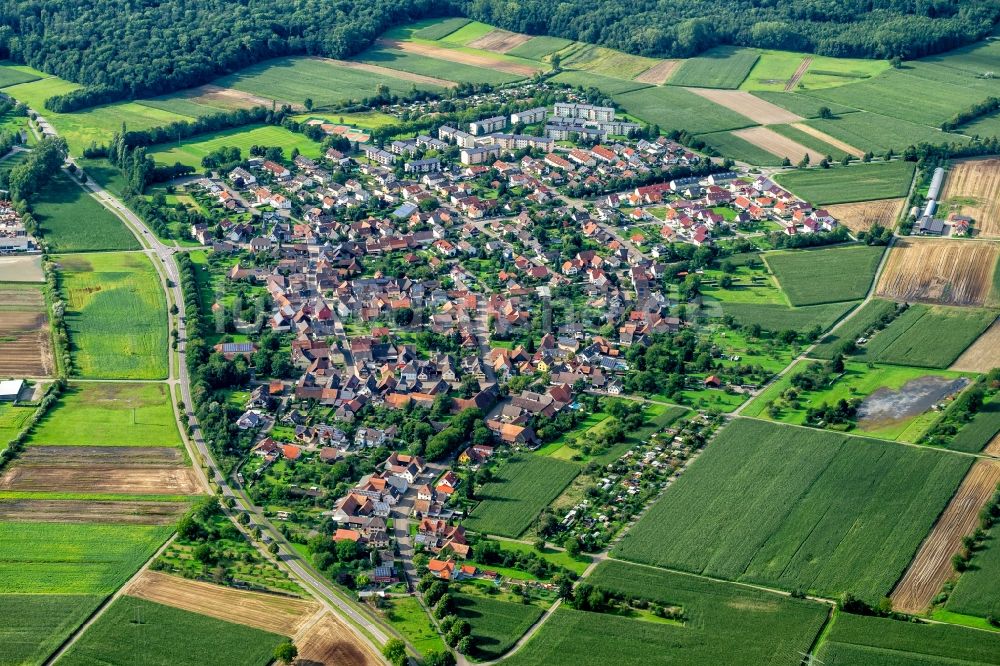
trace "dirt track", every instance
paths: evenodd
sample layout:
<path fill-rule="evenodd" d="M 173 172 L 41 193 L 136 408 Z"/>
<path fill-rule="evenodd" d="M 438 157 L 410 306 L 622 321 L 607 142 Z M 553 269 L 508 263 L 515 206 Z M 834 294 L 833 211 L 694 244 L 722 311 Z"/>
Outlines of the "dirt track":
<path fill-rule="evenodd" d="M 898 198 L 824 206 L 826 210 L 853 232 L 868 231 L 876 224 L 886 228 L 894 228 L 897 219 L 905 203 L 905 198 Z"/>
<path fill-rule="evenodd" d="M 877 287 L 877 295 L 901 301 L 949 305 L 972 306 L 983 306 L 991 290 L 993 274 L 1000 251 L 1000 244 L 954 240 L 908 238 L 899 240 L 892 249 Z"/>
<path fill-rule="evenodd" d="M 666 83 L 679 66 L 681 60 L 662 60 L 657 64 L 638 75 L 634 80 L 638 82 L 660 85 Z"/>
<path fill-rule="evenodd" d="M 457 87 L 457 83 L 452 81 L 424 75 L 416 74 L 377 65 L 351 61 L 346 61 L 327 58 L 316 58 L 341 67 L 368 72 L 382 76 L 386 76 L 422 84 L 448 88 Z"/>
<path fill-rule="evenodd" d="M 534 67 L 489 56 L 471 53 L 459 50 L 419 43 L 389 39 L 380 39 L 376 41 L 376 46 L 396 49 L 441 60 L 496 70 L 523 77 L 531 77 L 538 71 L 543 70 L 542 66 Z"/>
<path fill-rule="evenodd" d="M 966 349 L 949 369 L 953 370 L 979 372 L 987 372 L 995 367 L 1000 367 L 1000 318 L 997 319 L 975 342 Z M 994 440 L 999 446 L 1000 440 Z M 1000 455 L 999 450 L 996 455 Z"/>
<path fill-rule="evenodd" d="M 826 157 L 815 151 L 810 149 L 797 142 L 778 133 L 766 127 L 762 126 L 733 131 L 732 134 L 778 157 L 787 158 L 794 163 L 798 162 L 804 155 L 808 154 L 811 162 L 817 163 Z"/>
<path fill-rule="evenodd" d="M 188 503 L 174 502 L 52 500 L 0 500 L 0 521 L 53 522 L 90 523 L 110 523 L 148 525 L 170 525 L 176 523 L 188 507 Z"/>
<path fill-rule="evenodd" d="M 974 220 L 973 227 L 980 236 L 993 238 L 1000 237 L 1000 158 L 962 160 L 953 164 L 948 173 L 941 199 L 943 203 L 956 205 L 958 214 L 971 216 Z"/>
<path fill-rule="evenodd" d="M 785 92 L 793 91 L 798 83 L 807 71 L 813 60 L 811 57 L 805 57 L 796 70 L 787 82 L 784 89 Z"/>
<path fill-rule="evenodd" d="M 857 148 L 826 133 L 812 127 L 804 123 L 795 123 L 791 126 L 815 137 L 834 147 L 839 149 L 855 157 L 861 158 L 865 152 Z"/>
<path fill-rule="evenodd" d="M 530 35 L 516 33 L 501 29 L 495 29 L 484 36 L 465 44 L 469 47 L 504 54 L 513 49 L 525 43 L 531 39 Z"/>
<path fill-rule="evenodd" d="M 381 666 L 383 661 L 366 650 L 366 644 L 354 640 L 352 631 L 339 622 L 332 613 L 321 611 L 318 618 L 314 616 L 304 628 L 294 637 L 299 654 L 294 666 Z"/>
<path fill-rule="evenodd" d="M 293 637 L 319 608 L 317 603 L 301 599 L 240 590 L 151 571 L 145 571 L 124 590 L 127 594 L 177 608 L 244 625 Z"/>
<path fill-rule="evenodd" d="M 71 465 L 35 465 L 13 464 L 0 478 L 0 490 L 29 491 L 55 491 L 134 494 L 198 494 L 201 489 L 193 469 L 185 466 L 145 466 L 123 467 L 112 465 L 75 466 Z"/>
<path fill-rule="evenodd" d="M 992 495 L 1000 481 L 1000 462 L 979 460 L 973 466 L 952 500 L 943 512 L 931 532 L 922 544 L 909 568 L 891 595 L 894 610 L 917 614 L 923 612 L 953 573 L 951 559 L 959 550 L 962 538 L 973 531 L 978 522 L 978 513 Z"/>
<path fill-rule="evenodd" d="M 684 88 L 687 90 L 746 117 L 762 125 L 795 123 L 803 120 L 802 117 L 745 91 L 698 88 Z"/>

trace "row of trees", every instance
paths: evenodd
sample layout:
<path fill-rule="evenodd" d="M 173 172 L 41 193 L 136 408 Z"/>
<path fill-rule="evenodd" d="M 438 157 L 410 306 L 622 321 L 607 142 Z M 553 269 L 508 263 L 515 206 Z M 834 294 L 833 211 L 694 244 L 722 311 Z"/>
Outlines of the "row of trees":
<path fill-rule="evenodd" d="M 7 188 L 14 200 L 26 200 L 41 189 L 60 169 L 66 158 L 68 153 L 67 145 L 64 139 L 57 137 L 44 137 L 29 154 L 25 161 L 11 169 L 8 177 Z"/>

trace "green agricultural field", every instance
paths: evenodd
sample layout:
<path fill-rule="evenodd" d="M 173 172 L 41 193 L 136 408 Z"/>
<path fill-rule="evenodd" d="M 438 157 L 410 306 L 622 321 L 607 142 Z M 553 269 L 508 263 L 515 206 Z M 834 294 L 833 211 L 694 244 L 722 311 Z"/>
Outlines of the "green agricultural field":
<path fill-rule="evenodd" d="M 889 162 L 855 163 L 847 167 L 837 166 L 829 169 L 813 168 L 788 171 L 775 175 L 775 180 L 801 198 L 818 206 L 869 200 L 903 197 L 907 196 L 916 164 L 900 160 Z"/>
<path fill-rule="evenodd" d="M 751 119 L 712 102 L 692 92 L 671 86 L 662 87 L 649 87 L 636 91 L 613 95 L 613 99 L 621 105 L 632 115 L 642 119 L 651 124 L 658 124 L 662 131 L 666 132 L 673 129 L 684 130 L 697 134 L 709 133 L 748 127 L 755 124 Z"/>
<path fill-rule="evenodd" d="M 1000 396 L 995 396 L 982 406 L 970 422 L 966 423 L 947 447 L 950 449 L 971 453 L 979 453 L 1000 431 Z"/>
<path fill-rule="evenodd" d="M 0 445 L 6 447 L 7 443 L 19 433 L 26 425 L 28 421 L 35 411 L 35 407 L 15 406 L 9 403 L 0 403 Z"/>
<path fill-rule="evenodd" d="M 810 54 L 781 51 L 765 50 L 760 52 L 760 58 L 740 87 L 745 90 L 760 91 L 783 91 L 786 85 L 806 59 L 811 60 L 805 73 L 794 86 L 794 90 L 804 91 L 838 86 L 870 78 L 889 68 L 889 61 L 825 57 Z"/>
<path fill-rule="evenodd" d="M 427 28 L 423 28 L 413 33 L 413 38 L 441 41 L 450 44 L 464 46 L 487 35 L 495 30 L 493 26 L 477 21 L 467 21 L 465 24 L 439 37 L 427 37 Z"/>
<path fill-rule="evenodd" d="M 922 450 L 891 443 L 740 418 L 723 429 L 698 459 L 621 541 L 613 554 L 624 559 L 721 578 L 761 584 L 792 590 L 807 590 L 833 598 L 847 592 L 874 603 L 888 594 L 971 465 L 970 458 L 928 449 Z"/>
<path fill-rule="evenodd" d="M 820 110 L 823 106 L 828 108 L 835 114 L 841 114 L 855 112 L 853 108 L 816 99 L 803 94 L 766 91 L 753 91 L 754 95 L 762 99 L 806 118 L 812 118 L 820 116 Z"/>
<path fill-rule="evenodd" d="M 233 106 L 227 107 L 219 105 L 212 105 L 194 101 L 180 94 L 176 94 L 161 97 L 139 100 L 139 104 L 190 118 L 197 118 L 226 112 Z M 248 104 L 239 105 L 245 107 L 252 106 Z"/>
<path fill-rule="evenodd" d="M 984 332 L 996 318 L 997 313 L 991 310 L 914 304 L 865 345 L 865 357 L 869 360 L 884 363 L 939 368 L 949 367 L 973 341 Z"/>
<path fill-rule="evenodd" d="M 5 619 L 0 629 L 0 666 L 23 666 L 27 664 L 40 664 L 96 609 L 104 597 L 99 595 L 0 594 L 0 606 L 4 609 Z"/>
<path fill-rule="evenodd" d="M 513 645 L 543 614 L 543 609 L 536 605 L 507 602 L 476 595 L 455 594 L 456 615 L 470 623 L 475 644 L 470 656 L 482 660 L 495 659 L 507 652 Z"/>
<path fill-rule="evenodd" d="M 106 158 L 90 159 L 75 157 L 74 160 L 80 169 L 92 180 L 116 196 L 122 197 L 126 186 L 126 182 L 122 171 L 110 163 Z"/>
<path fill-rule="evenodd" d="M 313 158 L 320 157 L 323 147 L 302 134 L 292 132 L 280 126 L 261 125 L 240 127 L 202 135 L 188 139 L 175 146 L 162 145 L 154 147 L 149 153 L 157 163 L 171 165 L 177 162 L 201 169 L 201 161 L 204 156 L 222 147 L 239 147 L 244 158 L 249 157 L 249 148 L 254 145 L 283 147 L 286 157 L 290 156 L 293 149 L 297 148 L 302 155 Z"/>
<path fill-rule="evenodd" d="M 964 134 L 971 136 L 989 137 L 996 136 L 1000 136 L 1000 113 L 992 113 L 975 120 L 962 126 L 960 131 Z"/>
<path fill-rule="evenodd" d="M 431 625 L 431 621 L 428 615 L 415 597 L 393 597 L 387 600 L 385 615 L 388 622 L 398 631 L 422 654 L 433 651 L 444 651 L 446 648 L 441 637 Z"/>
<path fill-rule="evenodd" d="M 828 609 L 821 604 L 680 574 L 608 560 L 600 565 L 586 582 L 599 588 L 681 609 L 685 616 L 684 624 L 648 617 L 637 619 L 625 616 L 577 611 L 564 606 L 554 613 L 535 636 L 516 654 L 503 663 L 513 666 L 544 664 L 551 666 L 601 666 L 612 663 L 687 664 L 705 666 L 729 662 L 737 654 L 739 663 L 795 666 L 812 643 L 826 618 Z"/>
<path fill-rule="evenodd" d="M 633 55 L 604 47 L 586 44 L 577 49 L 562 62 L 561 66 L 567 69 L 585 71 L 609 77 L 630 80 L 659 63 L 657 59 Z"/>
<path fill-rule="evenodd" d="M 429 76 L 448 81 L 496 85 L 501 85 L 524 79 L 524 77 L 496 70 L 416 54 L 388 47 L 375 47 L 365 51 L 356 57 L 358 61 L 424 76 Z M 365 73 L 369 77 L 373 76 L 369 73 Z"/>
<path fill-rule="evenodd" d="M 997 657 L 1000 653 L 1000 633 L 975 630 L 947 624 L 920 624 L 884 618 L 853 615 L 838 612 L 816 655 L 826 666 L 854 666 L 860 664 L 875 666 L 914 666 L 936 664 L 949 664 L 955 666 L 968 666 L 997 663 Z"/>
<path fill-rule="evenodd" d="M 831 157 L 835 161 L 841 160 L 847 153 L 808 133 L 800 130 L 790 125 L 771 125 L 770 129 L 824 155 Z"/>
<path fill-rule="evenodd" d="M 5 88 L 14 85 L 26 83 L 37 80 L 41 77 L 36 74 L 29 71 L 24 71 L 29 68 L 18 68 L 9 66 L 9 61 L 4 61 L 0 66 L 0 88 Z"/>
<path fill-rule="evenodd" d="M 793 306 L 802 306 L 862 299 L 867 295 L 885 248 L 862 245 L 850 245 L 810 249 L 772 252 L 762 255 Z"/>
<path fill-rule="evenodd" d="M 777 332 L 791 330 L 806 332 L 818 326 L 824 332 L 858 303 L 852 302 L 845 302 L 799 307 L 789 307 L 784 305 L 729 302 L 725 302 L 722 307 L 723 314 L 732 315 L 741 325 L 750 326 L 756 324 L 765 330 Z"/>
<path fill-rule="evenodd" d="M 792 377 L 803 372 L 811 362 L 802 360 L 790 371 L 761 394 L 743 411 L 743 416 L 765 418 L 800 426 L 806 422 L 806 410 L 810 407 L 818 407 L 822 404 L 833 405 L 842 399 L 849 400 L 867 397 L 880 389 L 897 391 L 909 381 L 926 377 L 959 378 L 963 373 L 944 371 L 929 371 L 925 369 L 899 366 L 877 366 L 870 368 L 864 363 L 846 363 L 845 372 L 831 384 L 821 389 L 812 391 L 798 391 L 797 407 L 784 400 L 775 402 L 791 385 Z M 885 439 L 916 443 L 940 417 L 940 412 L 928 410 L 918 414 L 900 418 L 889 423 L 853 424 L 859 434 Z M 776 415 L 768 412 L 772 402 L 780 406 Z"/>
<path fill-rule="evenodd" d="M 535 36 L 526 42 L 508 51 L 508 55 L 520 57 L 535 60 L 541 60 L 545 57 L 563 49 L 573 44 L 572 40 L 557 37 L 543 36 Z"/>
<path fill-rule="evenodd" d="M 754 67 L 761 55 L 757 50 L 731 46 L 721 46 L 705 52 L 699 56 L 685 60 L 669 81 L 670 85 L 713 88 L 733 89 L 738 88 Z"/>
<path fill-rule="evenodd" d="M 84 252 L 106 250 L 136 250 L 142 247 L 133 234 L 118 217 L 89 195 L 66 174 L 59 172 L 41 192 L 33 203 L 33 214 L 39 223 L 42 235 L 50 250 L 56 252 Z"/>
<path fill-rule="evenodd" d="M 840 351 L 845 342 L 853 342 L 863 335 L 883 317 L 895 312 L 896 306 L 894 302 L 881 299 L 872 299 L 866 303 L 850 318 L 834 331 L 823 337 L 810 352 L 810 356 L 822 359 L 833 359 Z"/>
<path fill-rule="evenodd" d="M 870 151 L 881 154 L 890 149 L 899 154 L 908 147 L 922 143 L 938 144 L 947 143 L 967 143 L 968 137 L 952 133 L 946 133 L 934 128 L 900 119 L 869 112 L 845 113 L 831 119 L 814 118 L 806 121 L 807 124 L 835 138 L 863 151 Z"/>
<path fill-rule="evenodd" d="M 453 33 L 457 30 L 470 23 L 470 19 L 463 17 L 454 17 L 441 20 L 416 30 L 412 33 L 415 38 L 427 40 L 439 40 Z"/>
<path fill-rule="evenodd" d="M 280 635 L 128 596 L 122 596 L 113 603 L 58 662 L 62 666 L 128 666 L 136 663 L 137 656 L 141 654 L 141 663 L 148 666 L 196 666 L 208 663 L 219 666 L 265 666 L 272 663 L 274 649 L 287 638 Z"/>
<path fill-rule="evenodd" d="M 471 531 L 516 538 L 529 528 L 539 514 L 580 472 L 580 466 L 571 463 L 531 454 L 519 454 L 494 469 L 494 480 L 478 489 L 477 496 L 482 499 L 463 524 Z"/>
<path fill-rule="evenodd" d="M 180 446 L 181 442 L 174 417 L 168 385 L 156 383 L 103 383 L 72 383 L 59 399 L 56 405 L 40 422 L 31 435 L 30 443 L 36 445 L 112 446 Z"/>
<path fill-rule="evenodd" d="M 393 94 L 404 95 L 410 93 L 416 85 L 417 89 L 441 91 L 438 87 L 419 84 L 401 78 L 377 75 L 371 72 L 349 68 L 319 59 L 299 57 L 285 57 L 262 62 L 214 81 L 216 85 L 235 89 L 268 99 L 274 99 L 301 105 L 306 98 L 311 98 L 317 108 L 351 100 L 357 100 L 374 95 L 379 84 L 384 84 Z"/>
<path fill-rule="evenodd" d="M 781 166 L 782 158 L 751 143 L 729 132 L 718 132 L 699 135 L 698 138 L 706 142 L 706 144 L 722 155 L 737 161 L 759 166 Z"/>
<path fill-rule="evenodd" d="M 989 533 L 983 548 L 975 552 L 969 568 L 961 574 L 945 605 L 948 611 L 985 618 L 991 616 L 995 618 L 1000 616 L 1000 527 L 994 526 Z"/>
<path fill-rule="evenodd" d="M 650 84 L 604 76 L 590 72 L 571 70 L 564 70 L 552 77 L 552 81 L 585 88 L 596 88 L 605 94 L 611 96 L 643 89 L 650 88 Z"/>
<path fill-rule="evenodd" d="M 147 256 L 141 253 L 103 253 L 54 256 L 62 276 L 62 288 L 67 300 L 66 320 L 77 374 L 83 377 L 109 379 L 164 379 L 168 373 L 168 340 L 166 303 L 159 276 Z"/>
<path fill-rule="evenodd" d="M 42 530 L 37 523 L 0 522 L 0 594 L 78 594 L 82 595 L 109 594 L 125 583 L 173 532 L 173 526 L 160 527 L 125 525 L 46 523 Z"/>

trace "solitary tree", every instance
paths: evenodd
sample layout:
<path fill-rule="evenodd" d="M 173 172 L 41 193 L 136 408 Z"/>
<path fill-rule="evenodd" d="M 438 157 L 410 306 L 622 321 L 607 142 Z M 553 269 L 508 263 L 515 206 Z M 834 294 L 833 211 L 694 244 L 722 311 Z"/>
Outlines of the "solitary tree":
<path fill-rule="evenodd" d="M 291 641 L 287 641 L 280 644 L 275 648 L 274 657 L 277 661 L 286 664 L 290 664 L 295 660 L 298 655 L 298 651 L 295 645 Z"/>

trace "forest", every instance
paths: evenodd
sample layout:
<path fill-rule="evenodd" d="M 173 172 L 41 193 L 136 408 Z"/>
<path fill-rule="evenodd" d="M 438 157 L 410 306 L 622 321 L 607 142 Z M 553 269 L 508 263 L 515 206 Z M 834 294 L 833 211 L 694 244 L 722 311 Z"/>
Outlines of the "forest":
<path fill-rule="evenodd" d="M 360 52 L 388 27 L 428 16 L 464 15 L 519 32 L 553 35 L 605 45 L 639 55 L 686 58 L 722 43 L 815 52 L 823 55 L 880 58 L 898 56 L 910 58 L 947 50 L 989 35 L 1000 15 L 1000 5 L 992 0 L 609 0 L 564 0 L 555 5 L 548 0 L 294 0 L 279 3 L 257 0 L 0 0 L 0 54 L 54 75 L 82 84 L 86 88 L 52 100 L 49 109 L 65 112 L 118 99 L 156 95 L 207 82 L 217 76 L 278 55 L 302 54 L 344 58 Z"/>

